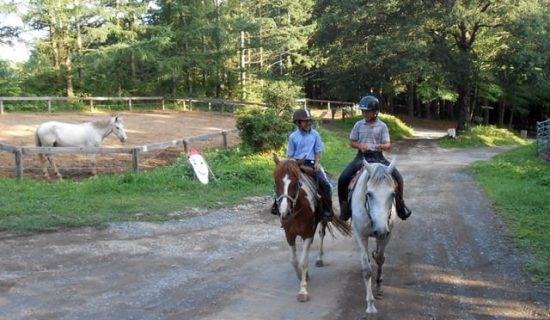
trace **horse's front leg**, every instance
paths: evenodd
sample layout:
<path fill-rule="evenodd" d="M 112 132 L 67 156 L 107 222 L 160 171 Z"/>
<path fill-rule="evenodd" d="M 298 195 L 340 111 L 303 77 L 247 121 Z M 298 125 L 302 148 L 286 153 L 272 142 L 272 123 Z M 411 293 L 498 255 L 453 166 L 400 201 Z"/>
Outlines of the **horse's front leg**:
<path fill-rule="evenodd" d="M 298 267 L 298 261 L 296 253 L 296 247 L 295 242 L 294 244 L 290 245 L 291 251 L 291 264 L 293 267 L 297 276 L 298 280 L 302 279 L 301 278 L 301 273 L 299 268 Z"/>
<path fill-rule="evenodd" d="M 300 302 L 305 302 L 309 301 L 309 295 L 307 289 L 308 282 L 309 278 L 308 271 L 308 264 L 309 250 L 313 240 L 313 238 L 308 238 L 304 240 L 302 252 L 299 263 L 299 267 L 301 272 L 300 283 L 300 290 L 296 299 Z"/>
<path fill-rule="evenodd" d="M 96 158 L 96 154 L 91 154 L 90 158 L 91 158 L 92 171 L 91 172 L 92 176 L 95 177 L 97 176 Z"/>
<path fill-rule="evenodd" d="M 375 299 L 372 292 L 372 287 L 371 283 L 372 279 L 372 269 L 370 263 L 368 251 L 368 239 L 366 236 L 365 238 L 361 237 L 360 232 L 354 232 L 354 237 L 358 245 L 360 252 L 360 258 L 362 269 L 362 274 L 366 290 L 366 298 L 367 306 L 366 313 L 376 313 L 377 310 L 374 304 Z"/>
<path fill-rule="evenodd" d="M 326 230 L 327 222 L 322 221 L 324 222 L 321 223 L 321 227 L 319 230 L 320 245 L 319 254 L 316 259 L 316 266 L 318 267 L 322 267 L 324 266 L 323 259 L 324 251 L 323 253 L 323 248 L 324 238 L 326 234 Z"/>
<path fill-rule="evenodd" d="M 381 299 L 382 293 L 382 287 L 381 289 L 382 281 L 382 268 L 385 261 L 385 256 L 384 252 L 386 247 L 389 242 L 389 235 L 386 239 L 382 240 L 377 240 L 377 246 L 376 250 L 372 253 L 373 259 L 377 262 L 376 283 L 376 297 Z"/>

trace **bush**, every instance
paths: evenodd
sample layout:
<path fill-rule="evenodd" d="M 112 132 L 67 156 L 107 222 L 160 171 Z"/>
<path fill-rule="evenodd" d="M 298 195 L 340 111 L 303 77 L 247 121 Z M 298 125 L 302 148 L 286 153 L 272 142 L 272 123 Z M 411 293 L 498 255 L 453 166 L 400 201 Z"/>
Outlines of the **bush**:
<path fill-rule="evenodd" d="M 276 114 L 288 121 L 291 121 L 293 112 L 296 107 L 296 101 L 300 88 L 294 84 L 288 81 L 278 81 L 270 84 L 267 88 L 264 93 L 264 100 L 268 107 L 275 110 Z"/>
<path fill-rule="evenodd" d="M 290 122 L 279 116 L 274 109 L 269 109 L 258 107 L 239 108 L 235 113 L 236 121 L 236 125 L 243 144 L 255 152 L 260 152 L 279 149 L 286 143 L 288 134 L 292 130 L 293 126 Z"/>

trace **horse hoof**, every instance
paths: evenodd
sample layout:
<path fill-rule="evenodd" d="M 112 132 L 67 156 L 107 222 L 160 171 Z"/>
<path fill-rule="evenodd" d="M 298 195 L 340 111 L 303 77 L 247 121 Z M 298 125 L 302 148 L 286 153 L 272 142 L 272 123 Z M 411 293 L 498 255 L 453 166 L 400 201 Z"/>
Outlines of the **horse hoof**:
<path fill-rule="evenodd" d="M 297 295 L 297 301 L 300 302 L 305 303 L 303 302 L 308 302 L 309 300 L 309 296 L 306 292 L 306 294 L 302 293 Z"/>
<path fill-rule="evenodd" d="M 373 314 L 377 313 L 377 309 L 373 306 L 375 305 L 371 306 L 366 309 L 366 313 L 369 314 Z"/>
<path fill-rule="evenodd" d="M 316 267 L 323 267 L 324 265 L 323 260 L 317 260 L 315 263 Z"/>

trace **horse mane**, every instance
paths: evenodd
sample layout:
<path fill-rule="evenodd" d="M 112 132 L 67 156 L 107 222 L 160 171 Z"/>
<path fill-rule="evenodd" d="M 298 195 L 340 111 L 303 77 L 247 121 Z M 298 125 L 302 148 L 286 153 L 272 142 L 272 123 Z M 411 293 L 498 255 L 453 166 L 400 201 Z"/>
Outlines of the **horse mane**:
<path fill-rule="evenodd" d="M 373 186 L 377 186 L 386 181 L 390 182 L 390 184 L 392 183 L 393 179 L 390 174 L 386 171 L 386 166 L 381 165 L 377 165 L 374 170 L 370 178 L 371 184 L 372 182 Z"/>
<path fill-rule="evenodd" d="M 89 123 L 93 126 L 97 128 L 106 128 L 110 126 L 111 120 L 112 119 L 110 116 L 109 118 L 92 121 Z"/>
<path fill-rule="evenodd" d="M 301 171 L 297 161 L 293 160 L 281 160 L 275 170 L 273 175 L 276 180 L 281 180 L 285 173 L 288 173 L 292 179 L 298 179 L 302 184 L 308 194 L 315 195 L 316 193 L 316 186 L 314 182 L 311 178 Z"/>
<path fill-rule="evenodd" d="M 367 190 L 367 182 L 371 182 L 373 186 L 377 186 L 381 184 L 386 181 L 392 183 L 393 179 L 391 175 L 386 171 L 386 166 L 378 164 L 374 166 L 374 168 L 370 174 L 366 168 L 359 178 L 355 187 L 361 190 Z"/>

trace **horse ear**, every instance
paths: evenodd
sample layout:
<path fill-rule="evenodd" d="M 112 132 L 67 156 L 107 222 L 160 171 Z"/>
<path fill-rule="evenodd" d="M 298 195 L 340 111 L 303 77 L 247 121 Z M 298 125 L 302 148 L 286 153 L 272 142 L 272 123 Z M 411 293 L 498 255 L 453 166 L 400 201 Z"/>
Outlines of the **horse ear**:
<path fill-rule="evenodd" d="M 280 160 L 279 156 L 275 153 L 273 153 L 273 159 L 276 165 L 278 165 L 280 161 Z"/>
<path fill-rule="evenodd" d="M 391 174 L 395 168 L 396 164 L 396 157 L 394 156 L 391 161 L 386 170 L 387 173 Z"/>
<path fill-rule="evenodd" d="M 115 122 L 120 123 L 122 123 L 122 117 L 120 116 L 115 116 L 114 118 Z"/>

